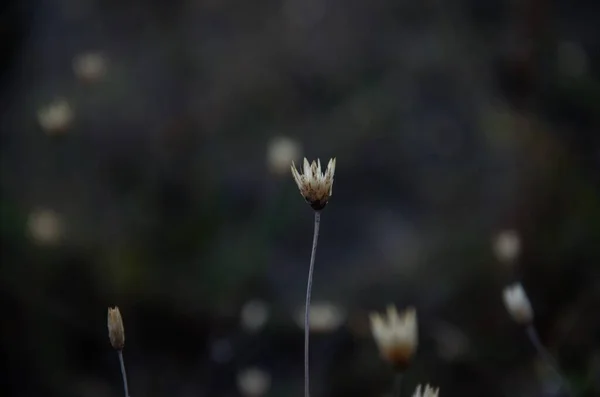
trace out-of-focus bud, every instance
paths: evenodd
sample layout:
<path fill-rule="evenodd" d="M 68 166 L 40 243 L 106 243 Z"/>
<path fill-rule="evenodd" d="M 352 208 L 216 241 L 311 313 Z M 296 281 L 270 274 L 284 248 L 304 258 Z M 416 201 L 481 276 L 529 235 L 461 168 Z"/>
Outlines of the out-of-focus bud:
<path fill-rule="evenodd" d="M 521 248 L 521 242 L 519 234 L 516 230 L 504 230 L 496 235 L 493 240 L 493 250 L 497 260 L 503 263 L 510 264 L 515 262 L 519 256 Z"/>
<path fill-rule="evenodd" d="M 117 350 L 123 350 L 125 341 L 124 328 L 122 318 L 118 307 L 115 306 L 114 308 L 108 308 L 108 321 L 107 319 L 109 337 L 112 347 Z"/>
<path fill-rule="evenodd" d="M 68 102 L 64 98 L 60 98 L 39 110 L 37 115 L 40 126 L 48 135 L 60 135 L 66 133 L 73 121 L 74 117 L 74 112 Z"/>
<path fill-rule="evenodd" d="M 505 288 L 503 292 L 503 297 L 504 303 L 509 313 L 518 324 L 527 325 L 533 320 L 534 313 L 530 302 L 523 287 L 520 283 L 516 283 Z"/>
<path fill-rule="evenodd" d="M 243 395 L 249 397 L 257 397 L 266 394 L 271 385 L 271 378 L 270 374 L 258 368 L 251 368 L 243 371 L 238 374 L 237 379 L 238 388 Z"/>
<path fill-rule="evenodd" d="M 268 144 L 267 151 L 267 163 L 269 168 L 274 174 L 281 175 L 288 172 L 290 163 L 300 158 L 302 149 L 299 143 L 292 139 L 284 136 L 274 137 Z"/>

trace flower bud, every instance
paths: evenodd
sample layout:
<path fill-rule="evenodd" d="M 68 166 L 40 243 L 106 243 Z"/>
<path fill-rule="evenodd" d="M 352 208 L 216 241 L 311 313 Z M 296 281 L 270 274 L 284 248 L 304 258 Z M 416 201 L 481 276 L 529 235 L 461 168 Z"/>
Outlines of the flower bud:
<path fill-rule="evenodd" d="M 532 307 L 523 287 L 520 283 L 516 283 L 505 288 L 503 292 L 503 297 L 504 303 L 509 313 L 517 323 L 524 325 L 530 324 L 534 316 Z"/>
<path fill-rule="evenodd" d="M 113 348 L 117 350 L 123 350 L 125 341 L 124 328 L 122 318 L 118 307 L 115 306 L 114 308 L 108 308 L 108 330 L 110 342 Z"/>

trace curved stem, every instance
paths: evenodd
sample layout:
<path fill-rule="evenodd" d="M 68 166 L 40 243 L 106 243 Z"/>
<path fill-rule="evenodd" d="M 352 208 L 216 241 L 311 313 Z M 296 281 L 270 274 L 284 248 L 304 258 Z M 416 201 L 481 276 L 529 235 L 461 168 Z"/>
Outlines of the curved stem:
<path fill-rule="evenodd" d="M 121 371 L 123 380 L 124 387 L 125 397 L 129 397 L 128 386 L 125 365 L 122 350 L 118 350 L 118 354 L 119 358 Z"/>
<path fill-rule="evenodd" d="M 568 395 L 571 396 L 573 395 L 568 384 L 562 375 L 560 371 L 557 363 L 547 349 L 543 345 L 536 330 L 533 325 L 529 325 L 526 329 L 527 334 L 530 340 L 538 352 L 540 356 L 546 363 L 558 379 Z"/>
<path fill-rule="evenodd" d="M 312 283 L 318 238 L 319 234 L 320 220 L 320 212 L 315 211 L 314 224 L 314 231 L 309 270 L 306 294 L 304 326 L 305 337 L 304 356 L 305 384 L 305 397 L 309 397 L 309 334 L 310 330 L 309 317 Z"/>

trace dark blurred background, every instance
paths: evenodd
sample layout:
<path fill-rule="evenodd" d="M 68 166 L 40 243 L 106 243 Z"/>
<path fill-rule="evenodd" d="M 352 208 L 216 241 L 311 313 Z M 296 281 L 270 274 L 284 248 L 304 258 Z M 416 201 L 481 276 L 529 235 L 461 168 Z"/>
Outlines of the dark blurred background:
<path fill-rule="evenodd" d="M 417 306 L 421 339 L 417 358 L 405 378 L 403 395 L 409 396 L 419 382 L 441 386 L 440 396 L 562 396 L 555 379 L 502 305 L 502 288 L 521 280 L 535 308 L 535 326 L 578 396 L 600 396 L 600 3 L 596 1 L 423 0 L 8 0 L 0 4 L 1 230 L 0 300 L 4 308 L 0 339 L 3 396 L 85 397 L 122 396 L 117 355 L 109 345 L 106 323 L 107 306 L 119 305 L 125 322 L 125 354 L 132 396 L 297 396 L 302 394 L 303 331 L 300 323 L 312 236 L 312 211 L 300 196 L 289 171 L 291 160 L 338 157 L 332 201 L 323 213 L 313 292 L 312 393 L 314 397 L 390 396 L 393 373 L 379 357 L 369 332 L 368 313 L 390 304 Z"/>

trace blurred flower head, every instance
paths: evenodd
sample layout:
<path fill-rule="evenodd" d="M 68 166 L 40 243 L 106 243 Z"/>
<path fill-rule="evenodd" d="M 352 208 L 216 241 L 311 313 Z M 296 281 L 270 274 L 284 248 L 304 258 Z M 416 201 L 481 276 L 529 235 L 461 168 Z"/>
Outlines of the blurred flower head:
<path fill-rule="evenodd" d="M 75 57 L 73 61 L 73 70 L 76 76 L 81 80 L 87 82 L 95 82 L 100 80 L 106 74 L 107 66 L 107 61 L 105 56 L 99 52 L 86 52 Z"/>
<path fill-rule="evenodd" d="M 409 307 L 400 316 L 394 306 L 389 306 L 387 310 L 387 317 L 378 313 L 371 313 L 370 317 L 371 327 L 371 331 L 382 357 L 399 370 L 403 370 L 407 368 L 411 359 L 415 352 L 418 344 L 418 329 L 416 311 L 413 307 Z"/>
<path fill-rule="evenodd" d="M 237 384 L 240 391 L 244 396 L 251 397 L 257 397 L 266 394 L 271 385 L 271 376 L 266 372 L 257 368 L 249 368 L 238 373 L 237 378 Z"/>
<path fill-rule="evenodd" d="M 28 220 L 28 232 L 35 242 L 42 245 L 53 245 L 59 242 L 64 233 L 64 225 L 59 215 L 55 211 L 46 209 L 39 209 L 30 213 Z"/>
<path fill-rule="evenodd" d="M 246 303 L 242 308 L 240 316 L 242 325 L 246 330 L 251 331 L 258 331 L 264 326 L 268 319 L 269 315 L 269 310 L 268 305 L 264 302 L 260 300 L 253 300 Z"/>
<path fill-rule="evenodd" d="M 413 395 L 413 397 L 438 397 L 439 393 L 439 388 L 434 388 L 427 384 L 423 390 L 422 385 L 418 385 Z"/>
<path fill-rule="evenodd" d="M 299 189 L 301 194 L 315 211 L 320 211 L 325 207 L 332 194 L 332 188 L 334 177 L 336 162 L 335 158 L 330 159 L 326 171 L 322 173 L 320 160 L 313 161 L 311 165 L 305 157 L 304 159 L 303 175 L 299 173 L 293 161 L 292 163 L 291 170 L 295 181 Z"/>
<path fill-rule="evenodd" d="M 310 305 L 309 316 L 309 325 L 311 332 L 319 332 L 323 333 L 335 331 L 337 329 L 342 325 L 346 317 L 345 312 L 340 307 L 328 302 L 315 302 Z M 304 305 L 296 312 L 296 321 L 299 326 L 304 329 L 304 314 L 305 316 Z"/>
<path fill-rule="evenodd" d="M 520 283 L 516 283 L 505 288 L 503 292 L 503 297 L 504 303 L 509 313 L 517 323 L 525 325 L 530 323 L 533 319 L 533 310 L 529 300 L 523 287 Z"/>
<path fill-rule="evenodd" d="M 38 111 L 38 121 L 42 129 L 49 135 L 57 135 L 65 133 L 70 126 L 74 117 L 74 113 L 68 102 L 64 98 L 59 98 Z"/>
<path fill-rule="evenodd" d="M 521 245 L 520 236 L 516 230 L 504 230 L 496 235 L 493 240 L 493 250 L 497 260 L 504 263 L 512 263 L 517 260 L 520 253 Z"/>
<path fill-rule="evenodd" d="M 273 138 L 268 144 L 267 153 L 267 163 L 270 171 L 277 175 L 282 175 L 287 172 L 290 163 L 291 163 L 301 157 L 301 147 L 294 139 L 281 136 Z"/>
<path fill-rule="evenodd" d="M 108 326 L 109 338 L 111 344 L 114 349 L 119 350 L 123 350 L 125 341 L 124 328 L 122 318 L 118 307 L 115 306 L 114 308 L 108 308 L 108 318 L 107 322 Z"/>

